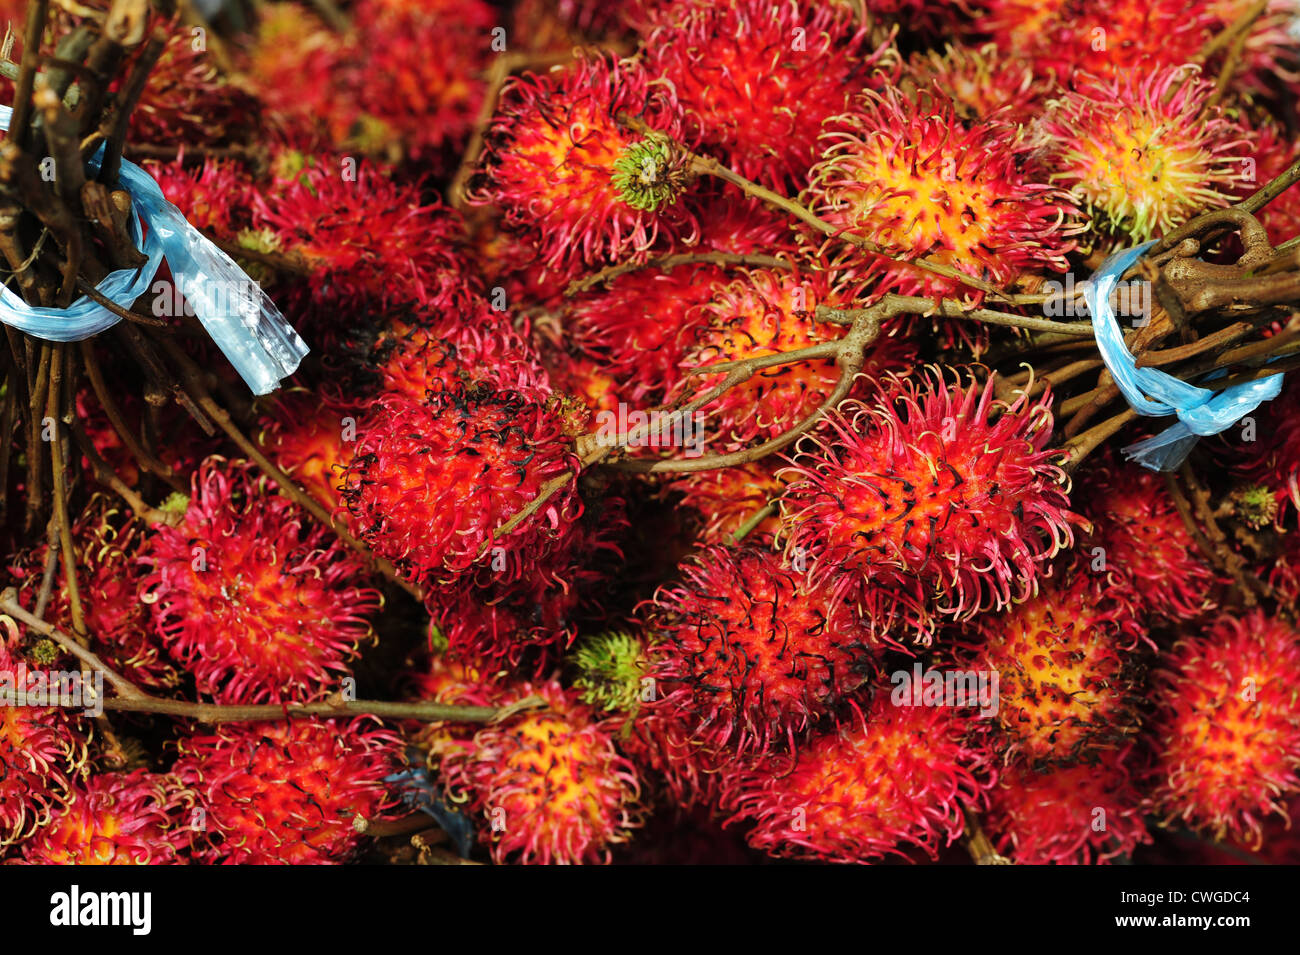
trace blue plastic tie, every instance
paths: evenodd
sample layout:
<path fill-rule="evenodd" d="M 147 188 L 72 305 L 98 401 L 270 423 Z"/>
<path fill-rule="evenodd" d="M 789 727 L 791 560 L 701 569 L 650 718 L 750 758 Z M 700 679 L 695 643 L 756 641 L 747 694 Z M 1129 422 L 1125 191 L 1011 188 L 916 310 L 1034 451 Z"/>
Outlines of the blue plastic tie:
<path fill-rule="evenodd" d="M 1130 406 L 1142 416 L 1177 415 L 1179 422 L 1150 438 L 1123 448 L 1125 456 L 1154 471 L 1176 471 L 1201 436 L 1218 434 L 1242 419 L 1263 402 L 1279 395 L 1284 380 L 1281 373 L 1237 385 L 1218 391 L 1196 387 L 1153 367 L 1137 368 L 1110 304 L 1110 295 L 1122 275 L 1155 241 L 1110 255 L 1084 286 L 1084 296 L 1090 311 L 1096 341 L 1104 362 Z"/>
<path fill-rule="evenodd" d="M 131 237 L 148 259 L 143 267 L 110 272 L 96 287 L 101 294 L 126 310 L 149 290 L 163 261 L 167 263 L 177 286 L 211 337 L 256 395 L 275 391 L 282 379 L 294 373 L 309 348 L 259 285 L 185 218 L 176 206 L 167 201 L 155 180 L 136 164 L 122 160 L 118 187 L 127 191 L 132 201 L 132 215 L 128 225 Z M 47 341 L 66 342 L 85 340 L 115 325 L 122 318 L 87 297 L 78 298 L 65 309 L 33 307 L 8 288 L 0 285 L 0 322 Z M 0 105 L 0 129 L 7 130 L 13 109 Z M 97 173 L 103 154 L 103 145 L 88 166 Z M 171 295 L 170 288 L 155 291 Z"/>

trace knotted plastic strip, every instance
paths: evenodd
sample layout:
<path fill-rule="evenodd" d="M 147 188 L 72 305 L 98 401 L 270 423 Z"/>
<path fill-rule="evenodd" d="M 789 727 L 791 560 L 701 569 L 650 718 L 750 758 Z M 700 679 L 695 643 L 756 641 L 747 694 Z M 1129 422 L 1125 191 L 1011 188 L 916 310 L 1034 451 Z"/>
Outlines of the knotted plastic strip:
<path fill-rule="evenodd" d="M 1200 437 L 1220 433 L 1264 402 L 1279 395 L 1284 377 L 1278 374 L 1215 391 L 1188 384 L 1154 367 L 1137 368 L 1110 304 L 1110 296 L 1122 275 L 1154 242 L 1149 242 L 1109 256 L 1084 287 L 1084 296 L 1090 311 L 1096 341 L 1104 362 L 1127 401 L 1138 414 L 1149 416 L 1177 415 L 1179 422 L 1150 438 L 1123 448 L 1125 456 L 1154 471 L 1172 471 L 1180 466 Z"/>
<path fill-rule="evenodd" d="M 121 269 L 108 274 L 96 287 L 102 295 L 126 309 L 149 290 L 162 262 L 166 260 L 176 284 L 215 343 L 256 395 L 274 391 L 283 379 L 294 372 L 309 348 L 261 288 L 230 258 L 187 221 L 178 208 L 166 200 L 158 184 L 140 167 L 123 159 L 118 186 L 131 196 L 130 236 L 148 260 L 140 269 Z M 44 340 L 63 342 L 84 340 L 115 325 L 121 317 L 87 297 L 78 298 L 65 309 L 33 307 L 8 288 L 0 285 L 0 321 Z M 12 114 L 11 108 L 0 105 L 0 129 L 7 130 Z M 89 164 L 93 172 L 99 170 L 103 146 Z"/>

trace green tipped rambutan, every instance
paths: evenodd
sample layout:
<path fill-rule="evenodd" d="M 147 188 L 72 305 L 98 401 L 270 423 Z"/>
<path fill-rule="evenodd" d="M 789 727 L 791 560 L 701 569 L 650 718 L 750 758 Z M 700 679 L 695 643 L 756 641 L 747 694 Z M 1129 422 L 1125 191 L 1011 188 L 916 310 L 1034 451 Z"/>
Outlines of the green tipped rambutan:
<path fill-rule="evenodd" d="M 642 46 L 651 73 L 670 82 L 684 111 L 687 142 L 716 155 L 739 174 L 779 189 L 792 182 L 800 186 L 818 154 L 817 136 L 823 121 L 844 111 L 848 94 L 866 84 L 877 70 L 897 73 L 897 55 L 885 33 L 873 39 L 865 24 L 846 6 L 758 0 L 731 0 L 725 4 L 690 0 L 661 6 L 649 16 L 651 29 Z"/>
<path fill-rule="evenodd" d="M 871 677 L 876 668 L 873 650 L 881 644 L 853 607 L 839 600 L 829 584 L 812 584 L 783 565 L 771 551 L 754 548 L 730 549 L 716 546 L 708 548 L 682 567 L 683 584 L 660 590 L 645 610 L 648 629 L 660 638 L 649 650 L 656 698 L 648 707 L 653 711 L 680 715 L 698 737 L 742 752 L 795 743 L 807 730 Z"/>
<path fill-rule="evenodd" d="M 1214 622 L 1203 635 L 1185 637 L 1165 653 L 1152 681 L 1153 697 L 1160 705 L 1151 729 L 1150 744 L 1156 755 L 1149 781 L 1150 809 L 1168 821 L 1179 820 L 1191 829 L 1256 845 L 1260 842 L 1262 821 L 1271 814 L 1285 815 L 1285 802 L 1300 792 L 1300 703 L 1300 637 L 1290 625 L 1257 609 L 1239 618 L 1226 615 Z"/>
<path fill-rule="evenodd" d="M 1138 614 L 1124 592 L 1111 587 L 1104 578 L 1076 566 L 1042 584 L 1038 593 L 1000 613 L 977 616 L 970 639 L 976 643 L 970 668 L 998 673 L 999 705 L 996 718 L 1001 731 L 995 745 L 1010 759 L 1035 765 L 1072 762 L 1094 756 L 1097 751 L 1120 745 L 1138 731 L 1141 680 L 1144 669 L 1138 645 L 1146 637 Z"/>
<path fill-rule="evenodd" d="M 1137 604 L 1156 618 L 1189 619 L 1214 608 L 1213 590 L 1219 578 L 1208 565 L 1168 491 L 1162 475 L 1132 464 L 1121 465 L 1108 462 L 1091 466 L 1079 483 L 1084 492 L 1079 503 L 1081 512 L 1093 522 L 1094 532 L 1081 539 L 1080 547 L 1092 573 L 1103 575 L 1114 586 L 1125 588 Z"/>
<path fill-rule="evenodd" d="M 1152 842 L 1142 810 L 1142 795 L 1135 782 L 1133 744 L 1123 748 L 1102 750 L 1095 761 L 1037 771 L 1019 766 L 1005 771 L 990 794 L 990 808 L 983 821 L 996 849 L 1014 863 L 1027 865 L 1104 863 L 1131 855 L 1137 846 Z"/>
<path fill-rule="evenodd" d="M 1237 129 L 1205 104 L 1215 89 L 1212 81 L 1188 75 L 1187 68 L 1179 66 L 1134 74 L 1124 73 L 1109 81 L 1082 76 L 1068 93 L 1053 102 L 1039 127 L 1045 149 L 1039 158 L 1051 181 L 1069 190 L 1073 198 L 1091 217 L 1093 229 L 1105 235 L 1118 234 L 1139 242 L 1169 231 L 1201 211 L 1228 206 L 1242 176 L 1245 142 Z"/>
<path fill-rule="evenodd" d="M 140 769 L 127 773 L 93 774 L 83 786 L 77 786 L 64 809 L 22 846 L 22 858 L 27 863 L 45 865 L 157 865 L 184 864 L 184 853 L 190 842 L 192 818 L 187 814 L 194 797 L 173 779 Z"/>
<path fill-rule="evenodd" d="M 572 664 L 579 671 L 572 684 L 583 703 L 592 706 L 599 712 L 621 712 L 634 715 L 639 708 L 647 688 L 646 680 L 649 667 L 644 638 L 631 632 L 611 631 L 584 638 L 576 645 L 571 655 Z"/>
<path fill-rule="evenodd" d="M 994 399 L 994 382 L 951 382 L 937 369 L 917 379 L 886 382 L 886 394 L 871 404 L 848 403 L 819 435 L 806 440 L 782 476 L 791 482 L 782 499 L 783 536 L 789 561 L 807 560 L 816 574 L 854 574 L 860 578 L 859 599 L 872 605 L 892 594 L 906 607 L 964 620 L 987 608 L 1001 608 L 1032 595 L 1044 563 L 1073 542 L 1075 526 L 1084 522 L 1068 509 L 1068 480 L 1048 448 L 1052 430 L 1051 397 L 1045 394 L 1034 402 L 1022 396 L 1009 406 Z M 911 621 L 925 632 L 925 618 Z"/>
<path fill-rule="evenodd" d="M 1028 171 L 1027 163 L 1036 146 L 1020 127 L 991 121 L 963 124 L 951 99 L 927 93 L 914 103 L 893 87 L 880 93 L 866 91 L 856 96 L 848 112 L 827 122 L 822 138 L 826 150 L 810 174 L 810 183 L 803 197 L 805 204 L 836 228 L 872 242 L 882 250 L 882 256 L 852 249 L 842 263 L 863 278 L 878 279 L 876 289 L 949 295 L 962 289 L 960 283 L 893 260 L 925 258 L 1001 286 L 1037 269 L 1067 270 L 1066 254 L 1073 250 L 1076 212 L 1066 193 Z"/>
<path fill-rule="evenodd" d="M 449 583 L 475 566 L 500 579 L 517 579 L 528 562 L 543 559 L 581 511 L 572 480 L 510 533 L 495 539 L 494 534 L 541 493 L 547 483 L 577 469 L 571 443 L 555 410 L 513 392 L 477 387 L 432 393 L 422 404 L 394 394 L 380 396 L 363 426 L 357 451 L 345 474 L 343 495 L 359 533 L 379 554 L 392 560 L 413 580 Z"/>
<path fill-rule="evenodd" d="M 543 261 L 554 268 L 575 260 L 590 264 L 644 254 L 659 236 L 691 235 L 696 225 L 676 201 L 681 189 L 680 157 L 672 143 L 680 142 L 681 116 L 670 84 L 654 79 L 644 66 L 634 61 L 590 56 L 547 76 L 524 75 L 508 84 L 488 138 L 482 169 L 472 195 L 474 202 L 501 207 L 510 227 L 533 234 Z M 620 113 L 635 117 L 648 126 L 648 132 L 635 132 L 619 123 Z"/>
<path fill-rule="evenodd" d="M 812 738 L 793 759 L 781 754 L 728 772 L 723 800 L 735 813 L 727 822 L 751 823 L 748 844 L 774 856 L 848 863 L 868 862 L 918 848 L 931 856 L 960 837 L 964 828 L 963 809 L 982 807 L 990 781 L 989 758 L 981 740 L 983 722 L 955 707 L 895 706 L 888 691 L 878 691 L 866 714 L 835 730 Z"/>
<path fill-rule="evenodd" d="M 171 655 L 194 675 L 199 691 L 224 702 L 301 701 L 326 696 L 347 669 L 359 643 L 373 635 L 367 618 L 381 606 L 380 593 L 361 584 L 366 578 L 366 567 L 328 528 L 313 524 L 289 499 L 272 492 L 265 481 L 256 479 L 249 466 L 209 458 L 194 476 L 192 495 L 180 525 L 155 527 L 138 561 L 149 570 L 141 585 L 142 599 L 150 605 L 157 630 Z"/>
<path fill-rule="evenodd" d="M 399 741 L 394 734 L 371 725 L 370 718 L 360 717 L 350 721 L 295 719 L 274 723 L 220 724 L 211 733 L 186 737 L 178 743 L 179 757 L 173 770 L 180 780 L 197 793 L 197 808 L 204 810 L 192 850 L 196 861 L 209 864 L 329 864 L 349 860 L 361 839 L 352 823 L 358 814 L 371 821 L 392 809 L 394 802 L 383 780 L 397 768 Z"/>
<path fill-rule="evenodd" d="M 612 722 L 595 718 L 590 709 L 553 680 L 537 685 L 524 684 L 517 688 L 517 700 L 536 693 L 548 702 L 548 710 L 525 713 L 501 724 L 481 728 L 467 745 L 452 750 L 442 762 L 448 795 L 482 817 L 480 840 L 490 845 L 494 860 L 546 864 L 571 864 L 609 861 L 611 847 L 629 840 L 633 830 L 641 824 L 640 785 L 634 766 L 615 750 Z"/>

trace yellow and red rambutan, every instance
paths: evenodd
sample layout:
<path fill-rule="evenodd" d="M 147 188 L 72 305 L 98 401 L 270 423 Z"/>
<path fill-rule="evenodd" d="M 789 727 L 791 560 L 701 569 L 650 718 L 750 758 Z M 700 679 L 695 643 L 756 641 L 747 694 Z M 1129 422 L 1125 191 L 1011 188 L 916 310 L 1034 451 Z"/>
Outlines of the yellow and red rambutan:
<path fill-rule="evenodd" d="M 932 857 L 943 847 L 960 838 L 964 829 L 963 810 L 983 807 L 992 780 L 989 757 L 982 741 L 983 722 L 957 707 L 894 705 L 887 689 L 878 691 L 867 712 L 834 730 L 812 738 L 793 758 L 783 754 L 739 766 L 726 774 L 724 804 L 735 812 L 727 822 L 752 824 L 746 840 L 753 847 L 777 857 L 848 863 L 871 862 L 892 854 L 901 856 L 917 848 Z"/>
<path fill-rule="evenodd" d="M 1091 219 L 1091 228 L 1103 236 L 1118 234 L 1139 242 L 1168 231 L 1204 210 L 1228 206 L 1242 178 L 1245 143 L 1240 131 L 1206 104 L 1215 89 L 1213 81 L 1188 75 L 1187 68 L 1176 66 L 1148 72 L 1122 73 L 1111 81 L 1081 76 L 1067 93 L 1052 102 L 1038 127 L 1043 149 L 1037 160 L 1053 182 L 1064 187 Z"/>
<path fill-rule="evenodd" d="M 693 236 L 697 224 L 678 202 L 686 186 L 686 162 L 680 151 L 681 113 L 670 84 L 654 78 L 645 66 L 632 60 L 587 55 L 564 69 L 544 76 L 526 74 L 509 82 L 488 135 L 484 158 L 470 194 L 474 203 L 499 206 L 509 227 L 532 236 L 544 263 L 555 269 L 576 261 L 592 264 L 646 254 L 659 237 Z M 644 131 L 634 131 L 619 122 L 625 114 L 644 124 Z"/>
<path fill-rule="evenodd" d="M 138 559 L 148 534 L 144 522 L 114 505 L 107 497 L 94 496 L 73 528 L 72 539 L 82 617 L 94 651 L 115 670 L 139 686 L 157 690 L 177 686 L 181 677 L 151 624 L 149 608 L 141 599 L 140 590 L 146 575 Z M 48 545 L 43 544 L 29 551 L 11 571 L 17 582 L 19 603 L 34 611 L 49 555 Z M 43 618 L 65 632 L 75 632 L 71 602 L 61 562 L 57 563 Z"/>
<path fill-rule="evenodd" d="M 34 706 L 35 693 L 48 685 L 48 678 L 17 651 L 15 626 L 8 620 L 9 638 L 0 637 L 0 691 L 5 697 L 0 709 L 0 850 L 47 824 L 54 813 L 69 801 L 74 783 L 85 774 L 89 741 L 78 712 L 58 706 Z"/>
<path fill-rule="evenodd" d="M 147 144 L 167 148 L 181 143 L 194 147 L 209 147 L 244 143 L 254 134 L 258 123 L 258 104 L 250 93 L 225 76 L 217 67 L 203 36 L 187 27 L 176 26 L 168 37 L 160 56 L 148 75 L 143 91 L 129 118 L 129 136 L 132 144 Z"/>
<path fill-rule="evenodd" d="M 977 122 L 993 119 L 1008 122 L 1026 122 L 1036 115 L 1050 86 L 1034 75 L 1031 65 L 1023 60 L 999 51 L 995 44 L 989 43 L 978 47 L 948 44 L 943 51 L 931 50 L 919 52 L 907 62 L 905 74 L 921 86 L 932 86 L 952 101 L 956 114 L 964 120 Z"/>
<path fill-rule="evenodd" d="M 1271 814 L 1284 815 L 1287 800 L 1300 793 L 1300 693 L 1300 637 L 1290 624 L 1256 609 L 1239 617 L 1223 615 L 1201 635 L 1184 637 L 1166 652 L 1152 680 L 1153 699 L 1160 702 L 1148 740 L 1156 756 L 1149 780 L 1150 810 L 1162 816 L 1166 823 L 1176 820 L 1197 831 L 1258 846 L 1262 821 Z"/>
<path fill-rule="evenodd" d="M 142 770 L 92 774 L 85 784 L 77 786 L 64 809 L 22 845 L 22 858 L 26 863 L 45 865 L 166 865 L 186 863 L 185 853 L 192 835 L 191 818 L 186 812 L 192 805 L 192 795 L 172 778 Z"/>
<path fill-rule="evenodd" d="M 422 404 L 399 395 L 380 395 L 362 427 L 358 448 L 346 472 L 343 495 L 359 533 L 379 555 L 394 561 L 412 581 L 449 583 L 476 567 L 508 580 L 519 576 L 528 562 L 543 559 L 581 511 L 572 480 L 510 533 L 495 539 L 494 534 L 538 496 L 549 481 L 578 471 L 571 440 L 565 434 L 563 420 L 553 408 L 511 391 L 495 390 L 485 385 L 430 393 Z"/>
<path fill-rule="evenodd" d="M 703 544 L 730 544 L 741 529 L 771 502 L 778 501 L 787 483 L 777 477 L 778 465 L 772 456 L 734 466 L 684 474 L 669 484 L 669 488 L 682 494 L 682 504 L 698 514 L 701 521 L 700 539 Z M 747 536 L 748 540 L 764 544 L 771 544 L 780 526 L 779 515 L 773 512 L 762 518 Z"/>
<path fill-rule="evenodd" d="M 366 567 L 329 529 L 313 523 L 295 504 L 255 477 L 249 465 L 212 458 L 194 475 L 192 495 L 179 525 L 155 527 L 139 559 L 149 574 L 141 583 L 142 598 L 150 605 L 155 626 L 170 654 L 194 675 L 198 690 L 222 702 L 303 701 L 325 697 L 347 670 L 360 642 L 373 636 L 368 618 L 381 606 L 381 594 L 365 585 Z"/>
<path fill-rule="evenodd" d="M 844 111 L 848 95 L 872 81 L 877 70 L 897 73 L 897 56 L 887 35 L 873 39 L 867 23 L 846 6 L 785 0 L 776 4 L 762 0 L 733 0 L 723 3 L 689 0 L 662 6 L 649 15 L 650 29 L 642 48 L 650 71 L 671 83 L 684 113 L 686 143 L 711 153 L 741 175 L 780 190 L 791 182 L 800 187 L 819 152 L 818 136 L 823 121 Z"/>
<path fill-rule="evenodd" d="M 1094 762 L 1054 767 L 1040 771 L 1016 766 L 1003 772 L 990 795 L 990 806 L 983 822 L 996 850 L 1015 864 L 1100 864 L 1131 855 L 1138 846 L 1152 842 L 1142 809 L 1142 795 L 1137 786 L 1134 764 L 1140 755 L 1133 745 L 1101 751 Z"/>
<path fill-rule="evenodd" d="M 1141 682 L 1145 667 L 1139 645 L 1146 636 L 1139 614 L 1124 591 L 1111 587 L 1103 575 L 1094 575 L 1077 563 L 1058 576 L 1044 581 L 1037 593 L 1002 612 L 979 615 L 964 640 L 974 645 L 969 667 L 979 672 L 997 672 L 999 702 L 996 720 L 1001 731 L 994 744 L 1008 759 L 1036 766 L 1094 758 L 1097 751 L 1120 745 L 1138 732 Z"/>
<path fill-rule="evenodd" d="M 174 774 L 197 794 L 196 806 L 203 811 L 201 830 L 194 835 L 194 860 L 204 864 L 328 864 L 346 861 L 353 855 L 361 838 L 352 824 L 358 815 L 372 822 L 396 805 L 384 779 L 399 767 L 400 741 L 394 733 L 375 725 L 367 716 L 350 720 L 288 719 L 276 723 L 220 724 L 211 733 L 193 735 L 179 741 Z"/>
<path fill-rule="evenodd" d="M 841 231 L 873 243 L 882 251 L 877 255 L 855 248 L 841 255 L 845 267 L 866 279 L 879 277 L 876 290 L 948 296 L 964 288 L 959 281 L 919 270 L 906 262 L 920 257 L 1002 286 L 1036 270 L 1066 271 L 1066 254 L 1075 248 L 1076 212 L 1067 194 L 1031 172 L 1027 164 L 1036 147 L 1022 127 L 994 120 L 963 124 L 954 103 L 943 95 L 926 92 L 913 102 L 893 87 L 882 92 L 864 91 L 854 99 L 848 112 L 827 122 L 822 136 L 825 152 L 811 172 L 803 203 Z"/>
<path fill-rule="evenodd" d="M 950 384 L 942 371 L 936 369 L 910 380 L 891 379 L 886 394 L 869 404 L 852 401 L 828 419 L 828 428 L 806 440 L 782 476 L 791 482 L 782 499 L 782 535 L 790 561 L 807 560 L 815 574 L 851 572 L 862 580 L 858 598 L 872 604 L 889 595 L 901 598 L 904 607 L 930 608 L 947 617 L 965 621 L 983 609 L 1003 607 L 1031 596 L 1045 561 L 1073 543 L 1075 526 L 1084 522 L 1069 509 L 1069 482 L 1048 446 L 1053 428 L 1050 394 L 1031 400 L 1022 395 L 1009 405 L 994 399 L 995 381 L 962 383 L 961 374 Z M 926 620 L 916 621 L 925 637 Z"/>
<path fill-rule="evenodd" d="M 645 610 L 648 626 L 660 639 L 649 651 L 657 697 L 648 709 L 684 714 L 695 735 L 742 753 L 788 743 L 792 749 L 807 730 L 872 677 L 880 641 L 851 605 L 837 600 L 832 586 L 811 583 L 782 564 L 769 549 L 711 546 L 681 568 L 682 584 L 660 590 Z"/>
<path fill-rule="evenodd" d="M 263 451 L 314 498 L 334 513 L 342 507 L 343 472 L 351 461 L 356 445 L 358 424 L 363 415 L 362 408 L 333 400 L 324 394 L 303 389 L 285 389 L 277 395 L 261 419 L 257 440 Z M 346 512 L 336 515 L 345 519 Z"/>
<path fill-rule="evenodd" d="M 1093 522 L 1094 532 L 1082 538 L 1080 546 L 1093 574 L 1104 576 L 1110 586 L 1124 588 L 1135 602 L 1154 618 L 1189 619 L 1215 608 L 1214 589 L 1220 578 L 1207 563 L 1176 507 L 1160 474 L 1134 464 L 1108 462 L 1093 463 L 1080 483 L 1085 492 L 1077 503 L 1082 513 Z"/>
<path fill-rule="evenodd" d="M 615 749 L 612 722 L 601 718 L 553 679 L 538 685 L 524 684 L 517 688 L 516 699 L 539 694 L 549 705 L 549 709 L 523 714 L 508 721 L 480 729 L 464 748 L 456 747 L 443 760 L 444 779 L 449 797 L 483 818 L 479 839 L 489 845 L 496 862 L 516 861 L 526 864 L 572 864 L 609 861 L 611 847 L 629 840 L 642 819 L 641 786 L 634 766 Z"/>

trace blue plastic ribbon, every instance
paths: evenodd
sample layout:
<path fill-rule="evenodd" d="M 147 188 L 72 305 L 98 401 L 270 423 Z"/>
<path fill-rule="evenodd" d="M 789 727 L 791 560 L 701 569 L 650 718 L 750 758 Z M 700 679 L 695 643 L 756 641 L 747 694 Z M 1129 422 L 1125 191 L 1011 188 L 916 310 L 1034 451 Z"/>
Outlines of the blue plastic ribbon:
<path fill-rule="evenodd" d="M 1136 413 L 1147 416 L 1177 415 L 1179 422 L 1150 438 L 1123 448 L 1125 456 L 1154 471 L 1173 471 L 1181 465 L 1200 437 L 1220 433 L 1254 410 L 1262 402 L 1273 399 L 1282 391 L 1283 375 L 1277 374 L 1216 391 L 1189 384 L 1154 367 L 1137 368 L 1110 304 L 1110 295 L 1125 271 L 1154 243 L 1148 242 L 1108 257 L 1084 287 L 1084 296 L 1089 308 L 1099 351 L 1118 387 Z"/>
<path fill-rule="evenodd" d="M 148 260 L 142 268 L 116 270 L 105 277 L 96 288 L 102 295 L 126 309 L 149 290 L 163 261 L 167 262 L 175 283 L 205 329 L 256 395 L 275 391 L 282 379 L 292 374 L 309 349 L 266 293 L 230 258 L 189 222 L 176 206 L 167 201 L 156 181 L 137 165 L 123 159 L 118 186 L 128 192 L 133 203 L 128 233 Z M 121 317 L 87 297 L 78 298 L 65 309 L 33 307 L 8 288 L 0 285 L 0 321 L 40 339 L 61 342 L 85 340 L 115 325 Z M 0 129 L 7 130 L 13 110 L 0 105 Z M 103 146 L 89 164 L 93 172 L 99 170 Z"/>

